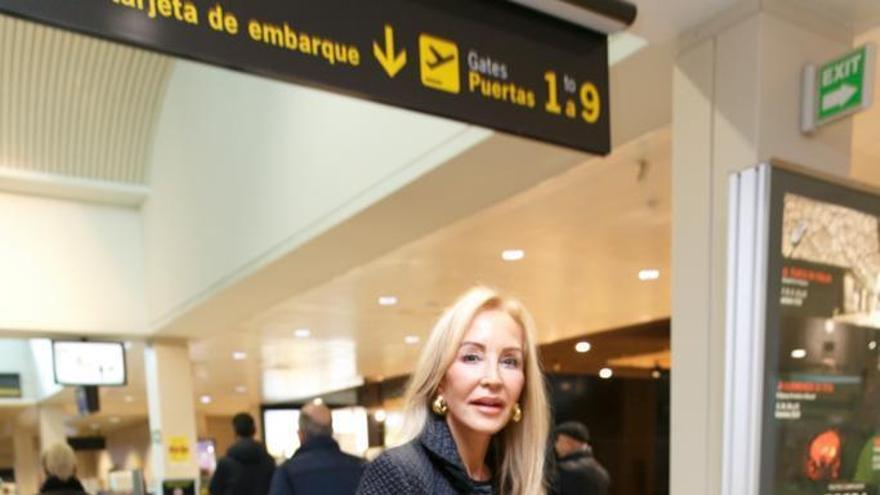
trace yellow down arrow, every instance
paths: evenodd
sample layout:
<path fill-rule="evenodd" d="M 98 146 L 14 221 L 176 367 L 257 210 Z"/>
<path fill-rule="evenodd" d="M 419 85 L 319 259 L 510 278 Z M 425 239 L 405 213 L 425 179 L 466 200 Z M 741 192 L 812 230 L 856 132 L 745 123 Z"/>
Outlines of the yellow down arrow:
<path fill-rule="evenodd" d="M 395 55 L 394 42 L 394 33 L 391 25 L 385 25 L 385 46 L 383 50 L 376 41 L 373 42 L 373 53 L 379 63 L 387 73 L 389 77 L 393 78 L 405 65 L 407 61 L 407 55 L 405 50 L 401 50 L 399 54 Z"/>

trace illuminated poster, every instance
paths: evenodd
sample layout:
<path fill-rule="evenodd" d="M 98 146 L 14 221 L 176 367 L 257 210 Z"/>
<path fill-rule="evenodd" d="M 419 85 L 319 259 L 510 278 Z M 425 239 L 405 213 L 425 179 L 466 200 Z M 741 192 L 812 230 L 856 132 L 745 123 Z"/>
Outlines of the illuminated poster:
<path fill-rule="evenodd" d="M 866 192 L 835 185 L 784 170 L 772 170 L 768 287 L 763 452 L 761 494 L 769 495 L 880 495 L 880 300 L 880 198 Z"/>

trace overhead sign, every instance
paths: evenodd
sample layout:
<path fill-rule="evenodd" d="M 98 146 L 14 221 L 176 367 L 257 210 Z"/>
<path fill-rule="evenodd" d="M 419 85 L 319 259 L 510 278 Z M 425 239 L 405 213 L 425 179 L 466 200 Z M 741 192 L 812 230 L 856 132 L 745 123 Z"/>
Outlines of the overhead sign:
<path fill-rule="evenodd" d="M 0 376 L 0 399 L 17 398 L 22 398 L 22 391 L 20 375 L 16 373 L 2 373 Z"/>
<path fill-rule="evenodd" d="M 875 55 L 875 46 L 869 43 L 847 54 L 817 67 L 808 66 L 804 75 L 804 102 L 802 128 L 803 132 L 809 132 L 824 124 L 867 108 L 872 104 Z"/>
<path fill-rule="evenodd" d="M 0 11 L 158 51 L 469 122 L 603 155 L 610 151 L 607 37 L 499 0 L 263 0 L 0 0 Z"/>

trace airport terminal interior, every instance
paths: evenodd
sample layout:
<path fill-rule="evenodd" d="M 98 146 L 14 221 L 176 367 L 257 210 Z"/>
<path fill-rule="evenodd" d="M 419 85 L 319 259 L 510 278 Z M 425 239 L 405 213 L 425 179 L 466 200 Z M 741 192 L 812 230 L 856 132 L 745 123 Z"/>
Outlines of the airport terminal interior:
<path fill-rule="evenodd" d="M 872 105 L 806 135 L 799 127 L 802 67 L 880 42 L 880 3 L 869 0 L 633 0 L 639 12 L 633 24 L 607 36 L 611 150 L 605 156 L 483 126 L 141 48 L 11 15 L 0 0 L 0 79 L 0 477 L 3 495 L 37 493 L 44 478 L 40 453 L 54 441 L 68 441 L 77 453 L 77 476 L 90 494 L 162 492 L 162 480 L 192 478 L 200 494 L 234 439 L 231 417 L 245 411 L 257 419 L 258 436 L 278 463 L 295 454 L 299 410 L 308 403 L 324 403 L 333 410 L 334 437 L 347 453 L 370 459 L 402 441 L 404 388 L 438 315 L 465 290 L 482 283 L 519 298 L 536 318 L 540 356 L 555 424 L 576 419 L 589 426 L 594 454 L 611 475 L 610 495 L 813 494 L 817 491 L 732 490 L 726 452 L 732 340 L 725 336 L 727 261 L 727 175 L 775 158 L 872 187 L 880 187 L 880 108 Z M 875 244 L 860 270 L 875 279 L 861 291 L 869 327 L 880 328 L 880 251 Z M 75 386 L 91 359 L 118 363 L 111 380 L 100 386 Z M 874 482 L 850 493 L 879 494 L 880 474 Z M 878 94 L 877 74 L 867 74 L 868 93 Z"/>

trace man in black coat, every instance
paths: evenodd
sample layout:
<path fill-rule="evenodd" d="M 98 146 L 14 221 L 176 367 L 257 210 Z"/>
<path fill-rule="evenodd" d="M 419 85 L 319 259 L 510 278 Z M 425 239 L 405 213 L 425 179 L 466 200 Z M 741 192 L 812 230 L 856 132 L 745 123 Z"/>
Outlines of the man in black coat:
<path fill-rule="evenodd" d="M 607 472 L 593 456 L 592 449 L 589 443 L 590 437 L 588 428 L 581 423 L 572 421 L 560 424 L 554 431 L 557 471 L 555 492 L 559 495 L 607 495 L 610 482 L 610 478 Z"/>
<path fill-rule="evenodd" d="M 239 413 L 233 417 L 233 426 L 237 439 L 230 447 L 225 456 L 218 461 L 216 470 L 210 482 L 209 489 L 210 495 L 265 495 L 269 492 L 269 488 L 275 467 L 275 461 L 268 453 L 262 443 L 256 441 L 253 437 L 256 431 L 253 417 L 246 413 Z"/>
<path fill-rule="evenodd" d="M 352 495 L 356 492 L 364 467 L 364 460 L 342 452 L 338 444 L 332 437 L 332 418 L 330 410 L 325 405 L 312 403 L 303 407 L 300 413 L 298 435 L 302 444 L 292 457 L 283 463 L 276 472 L 271 483 L 270 495 L 319 495 L 323 494 L 344 495 Z"/>

